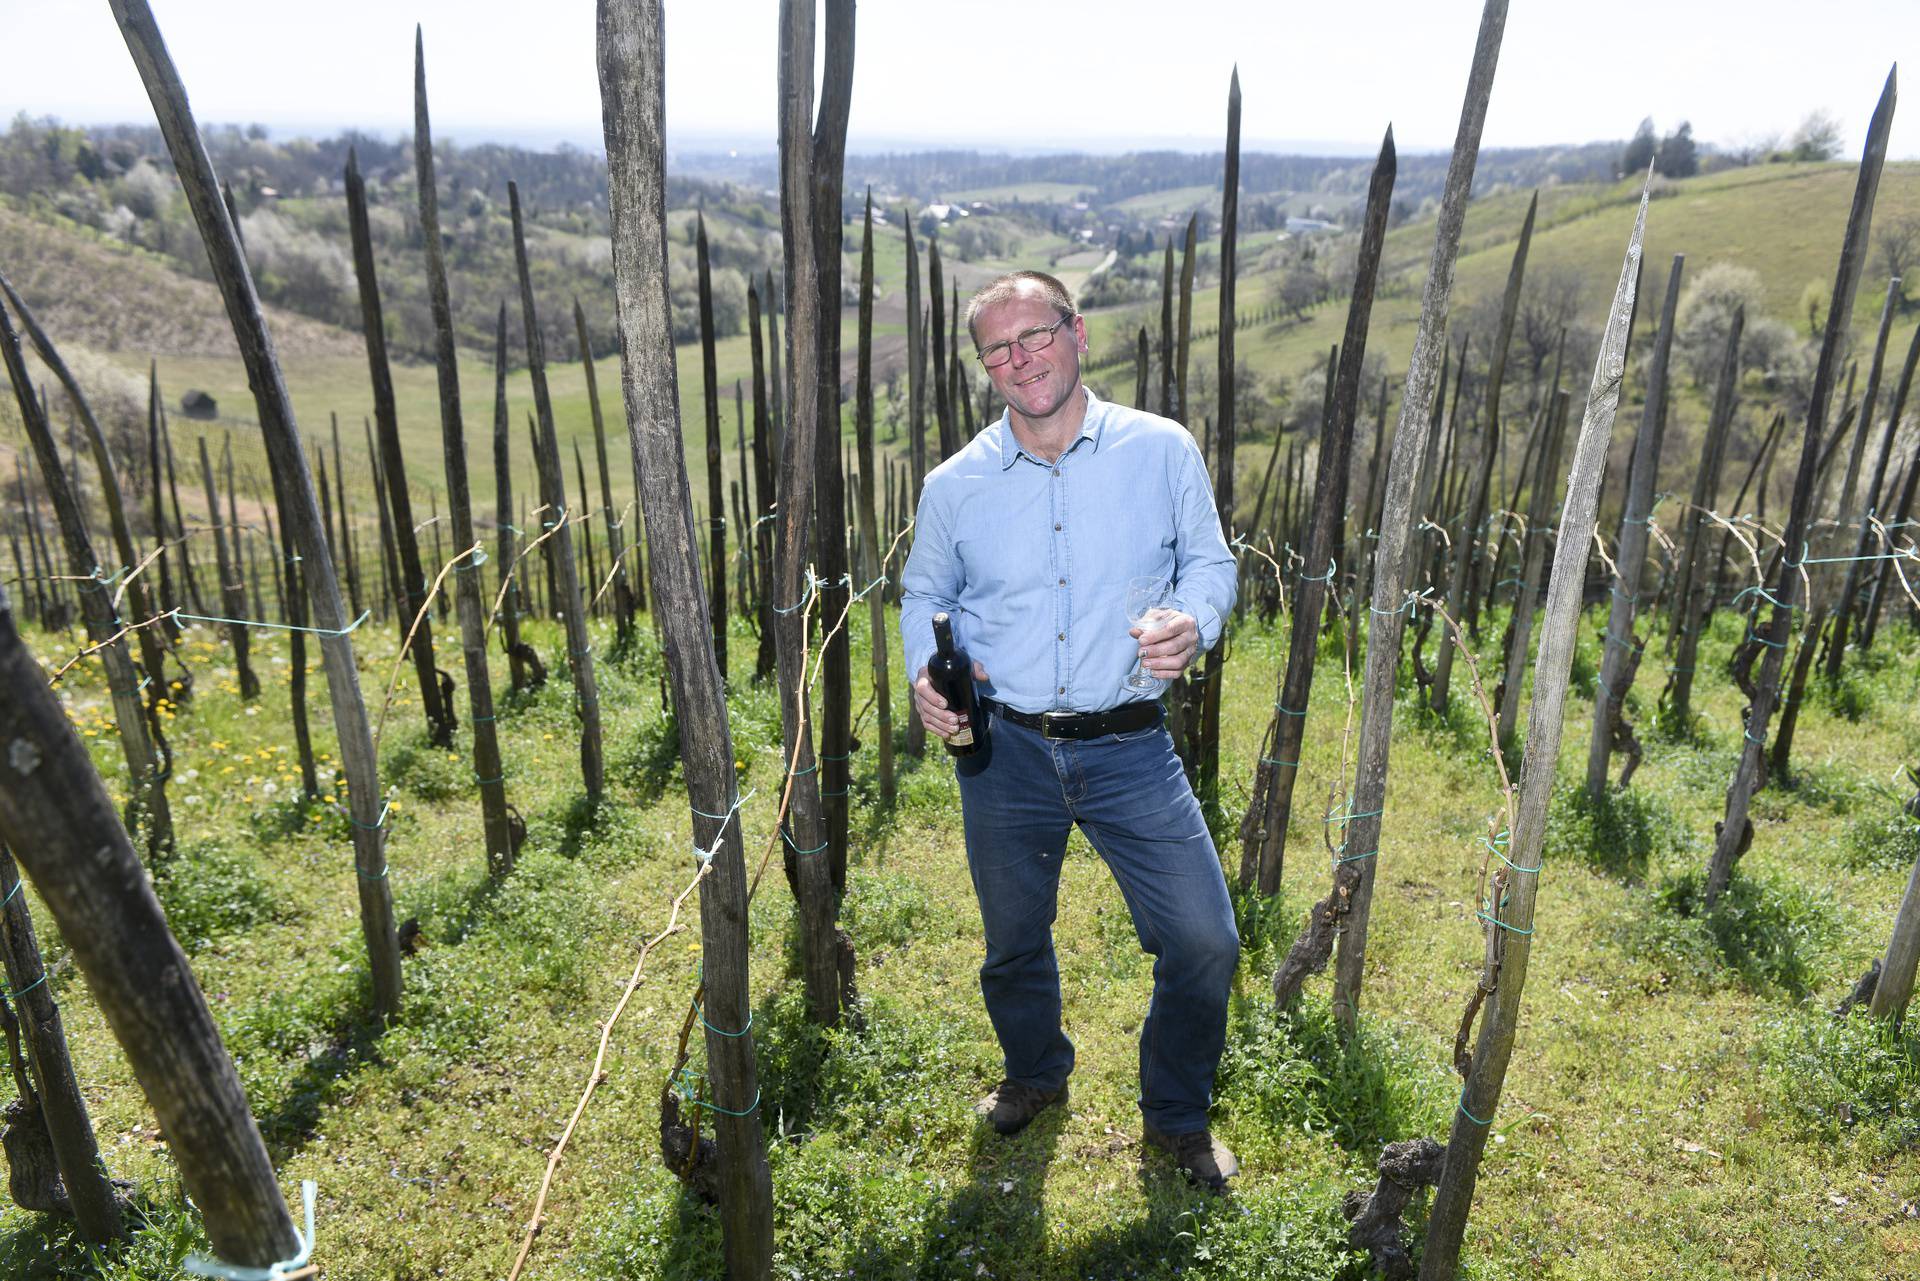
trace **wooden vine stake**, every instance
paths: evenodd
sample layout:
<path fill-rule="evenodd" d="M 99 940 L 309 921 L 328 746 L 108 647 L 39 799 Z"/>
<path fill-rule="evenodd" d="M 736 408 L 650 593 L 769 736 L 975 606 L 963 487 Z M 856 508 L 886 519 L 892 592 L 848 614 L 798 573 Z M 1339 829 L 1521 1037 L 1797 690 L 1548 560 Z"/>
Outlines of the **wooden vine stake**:
<path fill-rule="evenodd" d="M 1868 246 L 1873 206 L 1885 158 L 1897 94 L 1897 69 L 1890 71 L 1868 129 L 1853 200 L 1836 271 L 1827 323 L 1812 385 L 1805 434 L 1777 571 L 1768 593 L 1775 604 L 1764 633 L 1755 628 L 1735 656 L 1736 678 L 1748 696 L 1741 754 L 1727 793 L 1724 817 L 1718 825 L 1702 898 L 1709 911 L 1730 881 L 1734 864 L 1753 839 L 1747 808 L 1761 783 L 1767 729 L 1777 702 L 1780 675 L 1801 587 L 1813 496 L 1828 402 L 1847 336 L 1855 289 Z M 1760 666 L 1757 680 L 1748 677 L 1757 656 Z"/>
<path fill-rule="evenodd" d="M 1236 266 L 1240 153 L 1241 96 L 1236 64 L 1230 77 L 1220 233 L 1220 283 L 1218 305 L 1217 369 L 1213 472 L 1216 506 L 1226 540 L 1234 538 L 1235 387 Z M 1200 695 L 1199 795 L 1211 802 L 1217 798 L 1220 704 L 1228 646 L 1225 632 L 1232 620 L 1222 619 L 1223 634 L 1204 656 Z"/>
<path fill-rule="evenodd" d="M 1530 200 L 1509 271 L 1502 302 L 1501 316 L 1491 355 L 1486 392 L 1487 432 L 1474 471 L 1466 512 L 1467 522 L 1454 546 L 1447 588 L 1446 609 L 1456 619 L 1477 600 L 1472 578 L 1482 559 L 1491 569 L 1492 543 L 1489 539 L 1479 561 L 1472 554 L 1484 530 L 1495 463 L 1500 451 L 1500 422 L 1501 392 L 1528 253 L 1537 215 L 1537 190 Z M 1442 644 L 1436 662 L 1430 704 L 1435 712 L 1445 714 L 1449 705 L 1455 646 Z"/>
<path fill-rule="evenodd" d="M 450 514 L 454 545 L 470 550 L 464 563 L 456 564 L 454 592 L 459 619 L 473 730 L 473 767 L 480 796 L 489 873 L 499 878 L 510 871 L 517 851 L 507 800 L 486 648 L 486 622 L 480 582 L 485 553 L 473 525 L 450 295 L 441 244 L 422 34 L 416 25 L 414 93 L 415 122 L 414 143 L 420 217 L 436 343 L 435 353 Z"/>
<path fill-rule="evenodd" d="M 1674 657 L 1662 698 L 1665 716 L 1685 733 L 1692 723 L 1691 696 L 1700 635 L 1712 608 L 1713 592 L 1697 590 L 1706 582 L 1702 553 L 1708 523 L 1704 515 L 1714 502 L 1735 406 L 1739 366 L 1739 350 L 1745 322 L 1744 305 L 1737 307 L 1732 315 L 1705 439 L 1705 453 L 1695 477 L 1691 501 L 1682 518 L 1677 587 L 1674 594 L 1667 644 Z"/>
<path fill-rule="evenodd" d="M 859 453 L 859 522 L 867 575 L 877 581 L 865 585 L 868 599 L 876 739 L 878 744 L 878 782 L 882 807 L 890 809 L 895 801 L 895 788 L 889 655 L 891 646 L 886 627 L 881 579 L 887 575 L 876 509 L 876 464 L 873 431 L 872 342 L 873 264 L 871 191 L 867 195 L 861 244 L 855 408 L 856 436 Z"/>
<path fill-rule="evenodd" d="M 362 929 L 369 953 L 375 1012 L 383 1021 L 398 1013 L 402 991 L 400 960 L 384 846 L 385 825 L 370 728 L 338 586 L 298 428 L 251 276 L 178 76 L 146 0 L 111 0 L 113 12 L 150 98 L 209 255 L 248 374 L 270 463 L 279 475 L 288 504 L 282 513 L 300 554 L 328 681 L 339 750 L 348 785 Z M 189 1181 L 197 1202 L 212 1216 L 212 1208 Z"/>
<path fill-rule="evenodd" d="M 841 395 L 842 192 L 846 136 L 851 103 L 855 44 L 854 0 L 830 0 L 822 6 L 824 21 L 820 95 L 813 128 L 810 169 L 818 314 L 811 365 L 804 348 L 794 345 L 793 376 L 811 373 L 818 385 L 813 521 L 819 600 L 816 612 L 830 629 L 822 640 L 823 685 L 820 709 L 819 777 L 830 878 L 836 896 L 845 892 L 853 741 L 850 637 L 848 629 L 832 627 L 849 612 L 853 587 L 849 580 L 849 531 L 842 452 L 843 430 Z M 964 412 L 964 399 L 955 399 L 955 417 Z"/>
<path fill-rule="evenodd" d="M 353 253 L 373 395 L 375 425 L 399 580 L 393 584 L 402 635 L 408 638 L 431 743 L 444 749 L 452 745 L 456 721 L 437 674 L 425 573 L 421 559 L 391 377 L 368 218 L 366 196 L 354 149 L 350 147 L 344 181 Z"/>
<path fill-rule="evenodd" d="M 171 858 L 175 847 L 173 826 L 164 786 L 166 773 L 150 733 L 148 712 L 140 697 L 142 683 L 124 638 L 126 626 L 118 616 L 109 585 L 99 568 L 81 506 L 71 485 L 41 403 L 29 380 L 21 348 L 4 308 L 0 306 L 0 356 L 15 396 L 67 554 L 69 573 L 77 583 L 83 622 L 93 651 L 101 658 L 117 731 L 133 792 L 129 799 L 129 826 L 141 833 L 149 862 L 156 865 Z"/>
<path fill-rule="evenodd" d="M 604 789 L 604 758 L 600 709 L 583 594 L 569 526 L 577 517 L 567 506 L 564 478 L 545 370 L 544 347 L 533 296 L 517 183 L 509 182 L 508 189 L 523 318 L 523 330 L 537 415 L 536 450 L 542 482 L 543 522 L 553 534 L 546 544 L 558 594 L 557 608 L 562 614 L 580 724 L 580 756 L 584 786 L 589 804 L 597 806 Z M 590 501 L 582 493 L 580 503 Z"/>
<path fill-rule="evenodd" d="M 709 249 L 703 213 L 696 213 L 696 258 L 707 476 L 707 510 L 709 538 L 708 608 L 713 650 L 723 681 L 728 674 L 726 563 L 726 524 L 722 488 L 722 450 L 720 434 L 716 358 Z"/>
<path fill-rule="evenodd" d="M 1457 251 L 1506 18 L 1506 0 L 1487 0 L 1482 14 L 1459 126 L 1444 188 L 1416 337 L 1405 382 L 1386 484 L 1372 598 L 1355 775 L 1347 807 L 1353 817 L 1346 825 L 1346 860 L 1335 866 L 1333 887 L 1275 978 L 1276 994 L 1282 996 L 1281 979 L 1290 966 L 1294 967 L 1293 989 L 1306 974 L 1299 965 L 1312 959 L 1303 950 L 1319 951 L 1316 967 L 1324 965 L 1327 921 L 1345 922 L 1338 939 L 1334 1006 L 1343 1034 L 1350 1034 L 1355 1024 L 1364 969 L 1366 933 L 1379 842 L 1394 702 L 1393 694 L 1405 620 L 1406 549 L 1413 522 L 1414 487 L 1425 450 L 1429 414 L 1443 346 Z"/>
<path fill-rule="evenodd" d="M 22 1209 L 70 1212 L 84 1239 L 100 1245 L 123 1236 L 122 1204 L 108 1178 L 69 1051 L 58 1006 L 46 982 L 47 974 L 27 903 L 20 891 L 20 872 L 4 842 L 0 840 L 0 951 L 9 993 L 0 1002 L 0 1021 L 18 1015 L 16 1023 L 5 1028 L 11 1049 L 16 1035 L 24 1045 L 29 1079 L 16 1079 L 17 1099 L 5 1111 L 9 1189 Z M 28 1170 L 19 1148 L 22 1128 L 35 1126 L 34 1112 L 52 1157 L 52 1169 Z M 23 1180 L 47 1199 L 35 1205 L 22 1195 Z"/>
<path fill-rule="evenodd" d="M 790 354 L 786 426 L 781 438 L 775 560 L 771 582 L 785 761 L 793 777 L 785 856 L 799 906 L 801 960 L 808 1017 L 818 1025 L 836 1025 L 841 1007 L 839 943 L 836 937 L 834 891 L 826 852 L 829 841 L 821 807 L 820 784 L 809 716 L 810 693 L 805 670 L 805 606 L 816 589 L 806 564 L 813 495 L 813 452 L 818 445 L 820 380 L 806 362 L 815 351 L 822 310 L 815 256 L 812 105 L 815 46 L 813 0 L 782 0 L 779 47 L 781 207 Z M 851 7 L 849 0 L 835 0 L 831 8 Z"/>
<path fill-rule="evenodd" d="M 1273 895 L 1280 887 L 1291 808 L 1303 745 L 1323 608 L 1339 575 L 1333 559 L 1345 513 L 1352 440 L 1369 322 L 1397 167 L 1397 155 L 1390 126 L 1383 140 L 1369 186 L 1339 369 L 1328 386 L 1332 409 L 1322 419 L 1313 504 L 1294 602 L 1287 662 L 1275 690 L 1276 699 L 1254 783 L 1254 801 L 1243 824 L 1240 878 L 1243 887 L 1257 881 L 1261 895 Z"/>
<path fill-rule="evenodd" d="M 664 108 L 664 18 L 659 0 L 600 0 L 597 13 L 598 65 L 608 162 L 616 297 L 621 332 L 623 394 L 652 563 L 657 618 L 662 630 L 688 793 L 696 858 L 712 864 L 701 880 L 703 1018 L 708 1059 L 708 1094 L 720 1164 L 718 1179 L 727 1276 L 741 1281 L 767 1277 L 771 1270 L 773 1201 L 764 1145 L 748 987 L 748 887 L 725 691 L 711 640 L 683 449 L 667 287 Z"/>
<path fill-rule="evenodd" d="M 77 379 L 28 306 L 2 272 L 0 288 L 17 315 L 28 341 L 65 391 L 79 421 L 100 478 L 100 491 L 107 513 L 110 533 L 119 563 L 119 574 L 129 575 L 124 591 L 132 617 L 140 621 L 154 616 L 156 596 L 149 590 L 148 579 L 136 573 L 143 561 L 136 552 L 120 483 L 107 438 Z M 143 670 L 149 682 L 146 691 L 150 734 L 159 740 L 158 701 L 169 696 L 163 661 L 169 634 L 161 629 L 142 627 L 135 633 Z M 171 850 L 172 838 L 169 821 L 164 843 Z M 165 540 L 164 528 L 156 526 L 156 542 Z M 153 483 L 153 493 L 159 494 L 157 477 Z M 164 583 L 164 560 L 160 569 Z"/>
<path fill-rule="evenodd" d="M 1546 819 L 1563 725 L 1570 670 L 1578 633 L 1583 584 L 1623 375 L 1649 196 L 1644 190 L 1606 324 L 1568 480 L 1542 622 L 1517 807 L 1505 851 L 1487 883 L 1488 896 L 1479 915 L 1489 933 L 1488 964 L 1479 984 L 1490 992 L 1452 1128 L 1428 1224 L 1420 1281 L 1450 1281 L 1454 1276 L 1477 1173 L 1514 1044 L 1534 925 L 1534 910 Z"/>
<path fill-rule="evenodd" d="M 292 1258 L 301 1248 L 263 1141 L 190 964 L 168 928 L 165 916 L 101 779 L 15 625 L 10 601 L 0 590 L 0 840 L 13 850 L 47 907 L 159 1121 L 187 1192 L 201 1212 L 213 1249 L 228 1263 L 261 1267 Z M 138 0 L 115 0 L 115 14 L 125 24 L 152 21 Z"/>
<path fill-rule="evenodd" d="M 1617 746 L 1629 757 L 1620 784 L 1624 787 L 1640 761 L 1641 748 L 1625 717 L 1625 698 L 1633 682 L 1646 643 L 1633 634 L 1642 578 L 1651 536 L 1655 488 L 1666 414 L 1667 379 L 1684 256 L 1675 254 L 1667 284 L 1660 327 L 1652 354 L 1644 410 L 1631 458 L 1626 502 L 1621 516 L 1608 618 L 1599 673 L 1595 679 L 1594 717 L 1590 738 L 1586 789 L 1589 802 L 1598 807 L 1607 796 L 1610 758 Z"/>

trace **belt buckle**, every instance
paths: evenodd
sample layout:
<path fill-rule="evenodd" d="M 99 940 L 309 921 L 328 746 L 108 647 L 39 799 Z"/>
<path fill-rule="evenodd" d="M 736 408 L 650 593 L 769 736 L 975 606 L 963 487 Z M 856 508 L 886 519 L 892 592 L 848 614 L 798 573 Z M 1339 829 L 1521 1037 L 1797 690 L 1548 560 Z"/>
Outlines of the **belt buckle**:
<path fill-rule="evenodd" d="M 1040 730 L 1044 739 L 1050 740 L 1059 739 L 1065 739 L 1071 736 L 1064 731 L 1058 734 L 1052 733 L 1052 727 L 1056 720 L 1064 722 L 1072 719 L 1075 714 L 1049 711 L 1041 714 L 1040 719 L 1041 723 Z"/>

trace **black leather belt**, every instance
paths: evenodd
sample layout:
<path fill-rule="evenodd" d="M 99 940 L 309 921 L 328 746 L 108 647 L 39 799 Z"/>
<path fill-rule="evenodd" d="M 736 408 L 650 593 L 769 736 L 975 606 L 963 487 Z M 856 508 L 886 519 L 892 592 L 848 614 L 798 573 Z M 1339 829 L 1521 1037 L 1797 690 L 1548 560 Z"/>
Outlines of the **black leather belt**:
<path fill-rule="evenodd" d="M 1083 740 L 1113 734 L 1147 729 L 1160 723 L 1164 712 L 1157 700 L 1137 701 L 1099 712 L 1062 712 L 1028 713 L 1011 708 L 987 698 L 980 698 L 981 705 L 992 713 L 1016 725 L 1038 732 L 1045 738 Z"/>

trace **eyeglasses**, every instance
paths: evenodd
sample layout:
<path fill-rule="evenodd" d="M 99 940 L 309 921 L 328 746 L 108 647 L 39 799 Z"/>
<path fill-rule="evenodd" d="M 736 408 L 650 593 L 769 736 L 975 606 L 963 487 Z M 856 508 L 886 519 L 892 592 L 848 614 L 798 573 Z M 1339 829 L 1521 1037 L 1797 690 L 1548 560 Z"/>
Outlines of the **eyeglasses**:
<path fill-rule="evenodd" d="M 1052 344 L 1059 328 L 1075 318 L 1073 314 L 1064 314 L 1053 325 L 1039 326 L 1026 330 L 1012 339 L 992 344 L 978 353 L 978 359 L 985 368 L 995 368 L 1005 364 L 1010 360 L 1013 346 L 1016 342 L 1023 351 L 1030 353 L 1040 352 Z"/>

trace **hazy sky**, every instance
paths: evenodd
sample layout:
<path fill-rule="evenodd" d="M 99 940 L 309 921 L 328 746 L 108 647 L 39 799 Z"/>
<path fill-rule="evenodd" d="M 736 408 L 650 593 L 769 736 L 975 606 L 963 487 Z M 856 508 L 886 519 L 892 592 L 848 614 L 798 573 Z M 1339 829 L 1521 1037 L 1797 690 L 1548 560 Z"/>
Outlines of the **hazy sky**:
<path fill-rule="evenodd" d="M 1369 153 L 1390 121 L 1402 148 L 1446 148 L 1453 137 L 1480 5 L 1472 0 L 1380 0 L 1350 4 L 1207 0 L 1057 0 L 947 5 L 870 0 L 859 6 L 851 148 L 959 143 L 989 149 L 1041 150 L 1151 145 L 1218 149 L 1228 74 L 1237 59 L 1243 84 L 1245 145 L 1253 149 L 1300 141 L 1349 143 Z M 1488 147 L 1623 138 L 1647 114 L 1664 130 L 1687 118 L 1697 139 L 1727 143 L 1790 132 L 1811 109 L 1827 109 L 1843 123 L 1846 155 L 1857 157 L 1865 124 L 1891 62 L 1920 50 L 1920 0 L 1611 0 L 1513 0 L 1484 139 Z M 454 139 L 599 144 L 592 0 L 151 0 L 200 119 L 322 131 L 348 126 L 397 133 L 410 122 L 412 28 L 424 23 L 436 131 Z M 771 0 L 668 2 L 668 134 L 679 145 L 773 143 L 777 7 Z M 0 28 L 10 55 L 0 83 L 0 110 L 86 122 L 153 119 L 105 0 L 0 0 Z M 1892 155 L 1920 158 L 1920 80 L 1895 118 Z"/>

